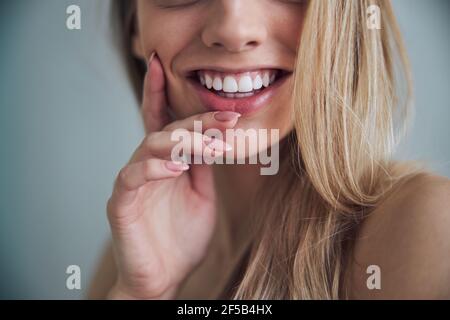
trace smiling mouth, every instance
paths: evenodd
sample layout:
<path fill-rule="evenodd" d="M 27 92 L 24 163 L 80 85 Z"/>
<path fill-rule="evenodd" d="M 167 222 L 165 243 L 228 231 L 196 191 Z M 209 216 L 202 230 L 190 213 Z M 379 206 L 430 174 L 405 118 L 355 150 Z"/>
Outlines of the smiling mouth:
<path fill-rule="evenodd" d="M 232 99 L 239 99 L 251 97 L 260 93 L 261 93 L 289 74 L 289 72 L 279 69 L 260 69 L 262 70 L 257 70 L 235 73 L 222 72 L 211 70 L 201 70 L 193 71 L 189 76 L 190 80 L 196 82 L 211 92 L 223 98 Z"/>
<path fill-rule="evenodd" d="M 258 69 L 235 71 L 204 69 L 194 70 L 188 74 L 188 80 L 195 90 L 202 105 L 206 110 L 213 111 L 231 111 L 240 113 L 243 116 L 249 116 L 270 105 L 273 100 L 278 94 L 280 89 L 287 80 L 293 73 L 281 69 L 269 68 Z"/>

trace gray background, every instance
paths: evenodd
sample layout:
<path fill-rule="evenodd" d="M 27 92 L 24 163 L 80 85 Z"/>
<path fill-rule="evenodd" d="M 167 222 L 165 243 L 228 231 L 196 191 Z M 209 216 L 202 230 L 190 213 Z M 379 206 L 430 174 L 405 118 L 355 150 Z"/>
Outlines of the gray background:
<path fill-rule="evenodd" d="M 112 34 L 108 19 L 109 2 L 105 0 L 64 1 L 60 0 L 17 0 L 0 3 L 0 40 L 1 46 L 0 71 L 0 298 L 67 299 L 83 298 L 96 261 L 108 236 L 108 228 L 104 209 L 116 172 L 128 159 L 143 134 L 138 112 L 124 68 L 112 43 Z M 437 173 L 450 177 L 449 119 L 450 79 L 449 48 L 450 1 L 393 0 L 412 61 L 416 90 L 416 120 L 414 128 L 399 150 L 398 158 L 426 160 Z M 65 27 L 65 8 L 71 4 L 79 4 L 82 10 L 82 31 L 68 31 Z M 65 288 L 66 266 L 78 264 L 82 270 L 82 290 L 69 291 Z"/>

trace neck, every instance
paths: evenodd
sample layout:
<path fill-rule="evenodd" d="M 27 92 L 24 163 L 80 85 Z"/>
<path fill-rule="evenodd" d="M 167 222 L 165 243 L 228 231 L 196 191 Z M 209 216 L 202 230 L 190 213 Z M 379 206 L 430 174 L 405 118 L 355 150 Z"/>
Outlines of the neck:
<path fill-rule="evenodd" d="M 218 198 L 219 202 L 223 209 L 225 214 L 225 219 L 230 229 L 231 245 L 235 248 L 239 247 L 245 240 L 247 234 L 248 236 L 248 222 L 251 218 L 250 213 L 252 199 L 254 196 L 258 187 L 263 183 L 265 177 L 260 174 L 261 165 L 252 165 L 246 164 L 244 165 L 223 165 L 214 167 L 214 174 Z"/>
<path fill-rule="evenodd" d="M 236 246 L 240 246 L 248 237 L 251 225 L 248 223 L 253 222 L 255 217 L 251 217 L 251 210 L 254 204 L 254 197 L 259 188 L 268 183 L 272 183 L 276 176 L 264 175 L 261 174 L 261 170 L 264 166 L 260 164 L 247 164 L 239 165 L 218 165 L 214 166 L 214 175 L 216 188 L 219 204 L 223 210 L 225 220 L 229 227 L 231 245 Z M 280 142 L 279 157 L 283 157 L 281 154 L 287 150 L 288 144 L 286 144 L 287 138 Z"/>

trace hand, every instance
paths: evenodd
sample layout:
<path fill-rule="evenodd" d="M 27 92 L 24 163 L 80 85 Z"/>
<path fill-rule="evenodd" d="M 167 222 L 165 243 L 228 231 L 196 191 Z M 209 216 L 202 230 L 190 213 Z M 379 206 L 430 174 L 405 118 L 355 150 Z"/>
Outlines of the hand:
<path fill-rule="evenodd" d="M 212 139 L 198 132 L 193 132 L 194 120 L 202 121 L 203 131 L 213 127 L 222 130 L 234 127 L 237 123 L 239 114 L 227 112 L 213 113 L 206 113 L 170 123 L 167 108 L 164 71 L 156 55 L 150 62 L 144 85 L 142 113 L 146 130 L 148 134 L 134 153 L 129 162 L 120 172 L 115 182 L 114 189 L 107 205 L 108 218 L 112 232 L 114 252 L 118 270 L 118 278 L 115 286 L 109 294 L 110 298 L 161 299 L 173 298 L 180 284 L 201 260 L 205 255 L 216 221 L 216 199 L 211 166 L 205 165 L 190 165 L 170 161 L 171 150 L 178 142 L 171 141 L 171 131 L 180 128 L 188 130 L 192 136 L 205 142 L 200 146 L 193 146 L 192 155 L 202 155 L 205 149 L 210 151 L 213 144 L 218 157 L 225 151 L 227 144 L 217 139 L 208 147 Z"/>

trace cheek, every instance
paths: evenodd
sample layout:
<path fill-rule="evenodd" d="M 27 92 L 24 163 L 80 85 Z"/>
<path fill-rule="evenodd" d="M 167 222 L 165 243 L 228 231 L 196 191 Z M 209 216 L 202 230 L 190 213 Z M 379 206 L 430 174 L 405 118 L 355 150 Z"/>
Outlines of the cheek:
<path fill-rule="evenodd" d="M 253 117 L 247 118 L 242 118 L 239 122 L 237 127 L 245 130 L 252 129 L 261 130 L 259 129 L 277 130 L 280 141 L 287 136 L 293 129 L 292 106 L 292 91 L 289 87 L 290 83 L 286 83 L 286 85 L 274 101 L 264 110 Z"/>
<path fill-rule="evenodd" d="M 163 62 L 167 62 L 169 58 L 175 56 L 190 40 L 192 31 L 195 26 L 192 22 L 195 21 L 189 14 L 176 13 L 172 12 L 169 13 L 161 9 L 156 8 L 147 1 L 138 1 L 138 9 L 137 7 L 139 26 L 138 24 L 139 36 L 145 56 L 149 57 L 153 51 L 157 52 Z"/>
<path fill-rule="evenodd" d="M 306 12 L 306 6 L 300 6 L 292 10 L 286 10 L 286 8 L 278 12 L 278 16 L 283 16 L 283 19 L 271 19 L 271 24 L 270 28 L 272 36 L 282 43 L 285 48 L 289 48 L 293 52 L 297 52 L 299 45 L 305 16 Z"/>
<path fill-rule="evenodd" d="M 180 35 L 179 27 L 177 24 L 167 20 L 148 18 L 148 22 L 142 23 L 140 26 L 140 33 L 142 44 L 146 57 L 149 57 L 153 50 L 157 52 L 161 60 L 167 60 L 167 58 L 176 54 L 183 46 L 184 37 L 182 32 Z M 161 32 L 161 30 L 165 30 L 165 32 Z"/>
<path fill-rule="evenodd" d="M 280 93 L 279 98 L 276 102 L 276 105 L 270 106 L 266 113 L 265 118 L 265 122 L 262 127 L 269 128 L 278 129 L 280 134 L 280 138 L 284 138 L 293 128 L 292 119 L 292 90 L 289 90 L 288 83 L 286 85 Z"/>
<path fill-rule="evenodd" d="M 183 94 L 183 83 L 175 71 L 174 68 L 181 55 L 192 43 L 198 33 L 198 24 L 199 19 L 186 14 L 182 15 L 178 15 L 173 13 L 169 15 L 163 14 L 158 9 L 158 14 L 149 10 L 144 17 L 139 17 L 141 22 L 139 27 L 143 50 L 147 59 L 150 57 L 151 53 L 155 51 L 162 63 L 166 78 L 166 87 L 169 104 L 176 114 L 183 118 L 196 110 L 184 110 L 185 107 L 180 108 L 180 104 L 185 100 L 179 101 Z"/>

